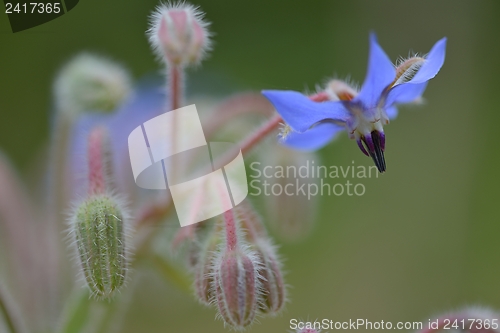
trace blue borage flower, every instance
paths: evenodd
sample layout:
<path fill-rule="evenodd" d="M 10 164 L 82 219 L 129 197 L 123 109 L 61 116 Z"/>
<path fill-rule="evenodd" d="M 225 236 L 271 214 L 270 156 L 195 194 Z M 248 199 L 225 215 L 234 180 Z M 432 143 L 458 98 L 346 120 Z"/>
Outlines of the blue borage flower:
<path fill-rule="evenodd" d="M 385 145 L 384 125 L 388 124 L 390 119 L 394 119 L 398 115 L 396 105 L 418 101 L 426 88 L 427 81 L 431 79 L 438 73 L 444 62 L 445 56 L 446 38 L 439 40 L 433 47 L 428 55 L 424 57 L 416 55 L 404 60 L 399 61 L 398 65 L 394 66 L 378 43 L 376 36 L 373 32 L 370 36 L 370 50 L 367 77 L 359 91 L 348 83 L 338 80 L 332 80 L 323 91 L 313 96 L 307 96 L 295 91 L 266 90 L 261 93 L 268 98 L 286 123 L 281 136 L 285 145 L 301 150 L 315 150 L 325 145 L 330 141 L 343 129 L 347 130 L 350 138 L 356 140 L 361 151 L 372 158 L 380 172 L 384 172 L 386 168 L 384 155 Z"/>

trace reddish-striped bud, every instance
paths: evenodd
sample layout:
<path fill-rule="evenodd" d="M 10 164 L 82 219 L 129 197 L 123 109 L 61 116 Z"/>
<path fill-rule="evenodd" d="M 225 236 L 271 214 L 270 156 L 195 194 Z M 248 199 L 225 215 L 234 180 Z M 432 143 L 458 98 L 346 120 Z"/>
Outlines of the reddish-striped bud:
<path fill-rule="evenodd" d="M 286 287 L 283 278 L 281 263 L 278 258 L 275 248 L 268 239 L 262 238 L 256 241 L 255 246 L 258 256 L 259 261 L 262 263 L 262 267 L 260 271 L 260 278 L 263 295 L 263 299 L 260 308 L 261 312 L 271 315 L 278 314 L 284 307 L 286 300 Z"/>
<path fill-rule="evenodd" d="M 223 214 L 225 241 L 214 261 L 213 272 L 213 285 L 214 301 L 218 308 L 220 317 L 235 329 L 241 330 L 253 323 L 258 312 L 261 295 L 260 292 L 260 274 L 259 276 L 260 263 L 255 253 L 244 243 L 239 224 L 235 217 L 234 209 L 228 211 Z"/>
<path fill-rule="evenodd" d="M 219 310 L 219 314 L 225 322 L 234 328 L 240 330 L 250 325 L 254 321 L 258 308 L 259 279 L 258 268 L 258 262 L 255 255 L 246 253 L 240 250 L 232 250 L 224 253 L 217 264 L 214 274 L 214 288 L 215 300 Z"/>
<path fill-rule="evenodd" d="M 248 200 L 246 200 L 239 205 L 236 209 L 238 218 L 246 233 L 246 238 L 250 244 L 251 248 L 255 250 L 260 264 L 259 277 L 262 293 L 262 298 L 260 306 L 260 311 L 265 314 L 274 315 L 280 312 L 284 307 L 286 300 L 286 286 L 283 279 L 282 269 L 282 265 L 275 247 L 267 235 L 265 228 L 259 215 L 257 214 Z"/>

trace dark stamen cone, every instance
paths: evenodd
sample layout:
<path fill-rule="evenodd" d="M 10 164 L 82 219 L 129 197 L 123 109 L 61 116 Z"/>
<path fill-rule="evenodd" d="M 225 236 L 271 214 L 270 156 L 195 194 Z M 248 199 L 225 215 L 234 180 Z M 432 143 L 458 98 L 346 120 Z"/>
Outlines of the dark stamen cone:
<path fill-rule="evenodd" d="M 377 131 L 372 131 L 369 136 L 362 137 L 361 141 L 362 140 L 366 147 L 366 149 L 361 149 L 364 153 L 368 152 L 369 155 L 373 160 L 379 172 L 382 173 L 386 171 L 386 166 L 384 153 L 385 145 L 385 138 L 384 134 L 380 133 Z M 359 148 L 364 148 L 362 144 L 358 141 Z"/>

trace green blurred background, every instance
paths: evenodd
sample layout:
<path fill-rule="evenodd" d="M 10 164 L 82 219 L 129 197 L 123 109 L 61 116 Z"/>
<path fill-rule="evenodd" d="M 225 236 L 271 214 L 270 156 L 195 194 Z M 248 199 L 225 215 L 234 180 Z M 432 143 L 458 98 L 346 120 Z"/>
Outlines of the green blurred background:
<path fill-rule="evenodd" d="M 466 305 L 481 304 L 500 309 L 500 266 L 499 169 L 500 155 L 496 136 L 500 118 L 499 103 L 500 1 L 435 1 L 280 1 L 260 0 L 230 1 L 198 0 L 198 4 L 213 24 L 215 47 L 211 55 L 192 76 L 196 89 L 203 90 L 203 84 L 212 85 L 208 77 L 222 78 L 235 88 L 254 89 L 310 89 L 335 73 L 362 83 L 366 69 L 369 30 L 377 32 L 381 44 L 392 60 L 408 54 L 408 49 L 426 53 L 438 39 L 448 36 L 447 59 L 437 79 L 431 81 L 425 94 L 427 104 L 417 107 L 402 107 L 398 118 L 386 127 L 388 172 L 379 178 L 365 181 L 367 191 L 363 197 L 323 197 L 314 230 L 308 238 L 298 243 L 280 242 L 287 272 L 291 300 L 282 316 L 266 318 L 252 328 L 251 332 L 286 332 L 291 318 L 341 320 L 362 318 L 389 321 L 424 320 L 437 314 Z M 147 16 L 157 4 L 157 0 L 81 0 L 76 8 L 59 19 L 23 32 L 12 34 L 5 13 L 0 13 L 0 147 L 25 174 L 48 139 L 52 81 L 57 70 L 67 59 L 83 50 L 94 51 L 111 57 L 127 66 L 136 78 L 159 71 L 160 67 L 151 52 L 144 33 L 147 28 Z M 222 322 L 214 320 L 215 310 L 200 307 L 195 300 L 152 274 L 142 274 L 122 332 L 223 332 Z M 346 134 L 320 152 L 326 165 L 371 165 L 371 161 L 362 155 Z"/>

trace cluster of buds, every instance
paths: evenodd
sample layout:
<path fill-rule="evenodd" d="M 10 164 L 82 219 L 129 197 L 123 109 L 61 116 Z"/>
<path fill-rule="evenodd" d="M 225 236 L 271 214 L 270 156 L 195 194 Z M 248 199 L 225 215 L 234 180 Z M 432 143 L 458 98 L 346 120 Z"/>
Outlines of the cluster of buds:
<path fill-rule="evenodd" d="M 199 253 L 199 259 L 195 268 L 195 292 L 197 297 L 203 304 L 216 306 L 220 318 L 234 329 L 241 330 L 252 324 L 259 315 L 275 315 L 282 310 L 286 301 L 286 287 L 284 283 L 280 261 L 275 248 L 272 244 L 259 217 L 246 200 L 237 207 L 224 213 L 216 222 L 212 232 L 207 238 Z"/>
<path fill-rule="evenodd" d="M 112 170 L 108 147 L 107 131 L 100 126 L 91 131 L 88 138 L 88 189 L 86 197 L 77 207 L 72 217 L 70 229 L 74 237 L 74 241 L 82 273 L 92 294 L 100 298 L 108 298 L 124 284 L 128 265 L 127 216 L 121 202 L 113 193 L 113 185 Z"/>

